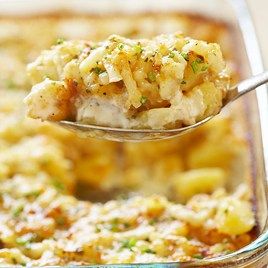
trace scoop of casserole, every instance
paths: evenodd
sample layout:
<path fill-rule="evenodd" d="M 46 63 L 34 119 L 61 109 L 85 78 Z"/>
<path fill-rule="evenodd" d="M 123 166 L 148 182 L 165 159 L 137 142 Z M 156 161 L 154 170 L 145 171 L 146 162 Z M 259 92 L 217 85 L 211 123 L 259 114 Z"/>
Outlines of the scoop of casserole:
<path fill-rule="evenodd" d="M 114 35 L 102 42 L 96 43 L 85 41 L 61 41 L 49 50 L 45 50 L 34 62 L 28 65 L 28 71 L 33 87 L 31 93 L 24 99 L 28 106 L 28 113 L 30 117 L 53 121 L 68 120 L 113 127 L 132 128 L 146 128 L 161 129 L 193 124 L 207 117 L 218 113 L 229 86 L 229 75 L 218 44 L 195 40 L 176 33 L 167 35 L 161 35 L 151 39 L 133 40 Z"/>

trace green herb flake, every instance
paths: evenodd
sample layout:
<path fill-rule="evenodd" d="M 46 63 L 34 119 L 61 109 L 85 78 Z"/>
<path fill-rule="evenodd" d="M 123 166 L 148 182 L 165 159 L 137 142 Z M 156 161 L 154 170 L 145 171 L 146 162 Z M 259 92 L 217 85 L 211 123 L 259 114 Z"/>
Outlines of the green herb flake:
<path fill-rule="evenodd" d="M 142 253 L 155 254 L 156 254 L 156 252 L 149 248 L 144 248 L 146 249 L 142 249 Z"/>
<path fill-rule="evenodd" d="M 119 45 L 118 43 L 118 48 L 119 50 L 123 50 L 124 46 L 124 44 L 120 43 Z"/>
<path fill-rule="evenodd" d="M 191 67 L 194 73 L 203 72 L 207 70 L 208 68 L 208 64 L 205 63 L 203 59 L 198 57 L 198 58 L 191 63 Z"/>
<path fill-rule="evenodd" d="M 140 43 L 139 43 L 133 47 L 136 54 L 140 54 L 144 51 L 143 50 Z"/>
<path fill-rule="evenodd" d="M 104 72 L 104 70 L 103 70 L 99 67 L 96 67 L 92 68 L 92 71 L 98 75 Z"/>
<path fill-rule="evenodd" d="M 199 71 L 199 64 L 196 60 L 191 63 L 191 67 L 192 69 L 195 74 Z"/>
<path fill-rule="evenodd" d="M 7 79 L 5 82 L 5 86 L 9 89 L 15 89 L 17 87 L 15 83 L 12 79 Z"/>
<path fill-rule="evenodd" d="M 21 237 L 17 237 L 16 239 L 16 242 L 18 245 L 25 246 L 30 243 L 34 241 L 35 235 L 29 234 L 27 234 Z"/>
<path fill-rule="evenodd" d="M 150 225 L 153 225 L 157 223 L 157 220 L 155 219 L 151 219 L 149 222 Z"/>
<path fill-rule="evenodd" d="M 100 233 L 101 232 L 101 228 L 97 225 L 95 227 L 95 231 L 96 233 Z"/>
<path fill-rule="evenodd" d="M 63 38 L 57 38 L 56 43 L 57 45 L 64 44 L 62 43 L 66 40 Z"/>
<path fill-rule="evenodd" d="M 170 58 L 174 58 L 175 57 L 175 53 L 172 51 L 170 52 L 168 57 Z"/>
<path fill-rule="evenodd" d="M 201 71 L 207 71 L 208 67 L 208 65 L 203 65 L 201 69 Z"/>
<path fill-rule="evenodd" d="M 24 239 L 19 237 L 16 239 L 16 243 L 19 245 L 23 245 L 23 246 L 27 244 L 29 242 Z"/>
<path fill-rule="evenodd" d="M 53 186 L 58 190 L 60 191 L 64 191 L 65 189 L 65 188 L 64 184 L 56 180 L 52 182 Z"/>
<path fill-rule="evenodd" d="M 189 61 L 189 57 L 188 53 L 182 52 L 180 53 L 183 58 L 187 61 Z"/>
<path fill-rule="evenodd" d="M 150 71 L 147 76 L 147 77 L 150 83 L 151 82 L 155 82 L 156 80 L 156 73 L 152 71 Z"/>
<path fill-rule="evenodd" d="M 205 257 L 201 254 L 195 254 L 191 256 L 194 258 L 197 259 L 202 259 Z"/>
<path fill-rule="evenodd" d="M 49 79 L 52 80 L 50 76 L 51 75 L 45 74 L 43 78 L 45 79 Z"/>
<path fill-rule="evenodd" d="M 109 229 L 114 232 L 118 232 L 119 230 L 119 221 L 116 217 L 115 220 L 114 218 L 110 224 L 110 225 Z"/>
<path fill-rule="evenodd" d="M 34 198 L 38 197 L 41 193 L 41 191 L 39 190 L 35 190 L 37 191 L 32 191 L 24 194 L 24 197 L 28 198 L 31 197 L 36 197 Z"/>
<path fill-rule="evenodd" d="M 180 82 L 182 83 L 180 84 L 186 84 L 186 81 L 184 80 Z"/>
<path fill-rule="evenodd" d="M 135 238 L 130 238 L 130 239 L 123 241 L 122 244 L 121 248 L 126 248 L 132 250 L 132 248 L 136 245 L 137 241 Z"/>
<path fill-rule="evenodd" d="M 96 49 L 98 46 L 97 45 L 93 45 L 89 48 L 92 50 Z"/>
<path fill-rule="evenodd" d="M 122 224 L 124 225 L 124 228 L 129 228 L 130 226 L 130 224 L 126 222 L 127 223 Z"/>
<path fill-rule="evenodd" d="M 21 214 L 23 210 L 24 209 L 22 205 L 19 206 L 12 211 L 13 216 L 15 217 L 19 217 L 20 213 Z"/>
<path fill-rule="evenodd" d="M 147 101 L 148 100 L 146 96 L 142 96 L 140 99 L 140 102 L 143 106 Z"/>

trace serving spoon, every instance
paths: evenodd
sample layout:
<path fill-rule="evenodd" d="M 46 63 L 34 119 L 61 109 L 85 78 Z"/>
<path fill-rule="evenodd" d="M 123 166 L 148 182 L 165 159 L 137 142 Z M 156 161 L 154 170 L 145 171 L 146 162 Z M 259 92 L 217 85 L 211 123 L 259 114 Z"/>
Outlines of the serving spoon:
<path fill-rule="evenodd" d="M 72 130 L 76 132 L 81 136 L 102 139 L 106 140 L 121 141 L 119 142 L 128 141 L 145 141 L 166 139 L 169 138 L 185 134 L 191 131 L 207 122 L 212 119 L 216 115 L 212 115 L 192 125 L 178 128 L 170 129 L 132 129 L 116 128 L 103 126 L 83 124 L 78 122 L 66 121 L 62 121 L 58 122 L 59 125 Z M 222 108 L 235 100 L 245 94 L 268 82 L 268 71 L 255 76 L 254 76 L 239 83 L 227 91 L 227 95 L 223 102 Z"/>

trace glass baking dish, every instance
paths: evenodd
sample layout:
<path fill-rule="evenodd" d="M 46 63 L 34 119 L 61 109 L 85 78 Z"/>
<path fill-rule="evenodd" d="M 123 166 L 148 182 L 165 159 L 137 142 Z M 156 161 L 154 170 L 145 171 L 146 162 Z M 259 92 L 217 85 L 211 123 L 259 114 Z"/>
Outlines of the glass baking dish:
<path fill-rule="evenodd" d="M 227 22 L 235 32 L 237 60 L 240 64 L 240 76 L 243 78 L 262 72 L 263 68 L 259 48 L 254 29 L 249 13 L 248 9 L 244 0 L 235 0 L 231 1 L 223 0 L 205 0 L 201 1 L 195 0 L 160 0 L 156 1 L 152 0 L 135 1 L 129 0 L 104 0 L 100 1 L 86 0 L 51 0 L 43 1 L 39 0 L 5 1 L 0 1 L 0 15 L 6 15 L 10 16 L 23 15 L 23 16 L 41 14 L 63 12 L 61 11 L 82 14 L 129 13 L 159 12 L 181 12 L 197 14 L 209 17 L 213 19 Z M 256 216 L 258 224 L 258 238 L 250 244 L 239 250 L 226 256 L 214 258 L 206 260 L 205 259 L 188 262 L 133 264 L 97 265 L 90 265 L 82 267 L 127 267 L 131 268 L 136 267 L 202 267 L 264 267 L 268 262 L 268 229 L 267 186 L 266 186 L 268 170 L 268 126 L 266 122 L 268 117 L 268 95 L 266 86 L 262 86 L 256 93 L 251 93 L 239 100 L 240 104 L 243 108 L 247 119 L 245 123 L 248 133 L 251 155 L 250 171 L 252 180 L 252 185 L 255 198 L 256 212 Z"/>

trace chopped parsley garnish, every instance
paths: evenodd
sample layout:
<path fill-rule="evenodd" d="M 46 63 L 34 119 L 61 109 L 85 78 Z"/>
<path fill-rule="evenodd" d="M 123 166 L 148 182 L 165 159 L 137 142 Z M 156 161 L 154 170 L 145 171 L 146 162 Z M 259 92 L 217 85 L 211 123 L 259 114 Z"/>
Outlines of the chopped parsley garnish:
<path fill-rule="evenodd" d="M 151 219 L 149 222 L 150 225 L 153 225 L 157 223 L 157 220 L 155 219 Z"/>
<path fill-rule="evenodd" d="M 227 207 L 224 211 L 224 214 L 228 214 L 228 210 L 229 211 Z"/>
<path fill-rule="evenodd" d="M 115 219 L 113 219 L 109 227 L 110 230 L 114 232 L 118 232 L 119 230 L 119 221 L 116 217 Z"/>
<path fill-rule="evenodd" d="M 96 67 L 92 68 L 92 71 L 98 75 L 104 72 L 104 70 L 103 70 L 99 67 Z"/>
<path fill-rule="evenodd" d="M 150 71 L 147 75 L 147 77 L 150 83 L 151 82 L 155 82 L 156 80 L 156 73 L 152 71 Z"/>
<path fill-rule="evenodd" d="M 57 190 L 62 191 L 66 188 L 65 187 L 64 184 L 56 180 L 54 182 L 53 180 L 53 185 Z"/>
<path fill-rule="evenodd" d="M 97 225 L 95 227 L 95 231 L 96 233 L 100 233 L 101 232 L 101 228 Z"/>
<path fill-rule="evenodd" d="M 16 87 L 16 85 L 12 79 L 7 79 L 5 83 L 7 88 L 10 89 L 15 89 Z"/>
<path fill-rule="evenodd" d="M 145 96 L 143 96 L 140 98 L 140 102 L 142 105 L 146 103 L 147 101 L 147 97 Z"/>
<path fill-rule="evenodd" d="M 126 248 L 130 250 L 132 250 L 132 248 L 136 245 L 137 241 L 135 238 L 130 238 L 130 239 L 123 241 L 122 244 L 121 248 Z"/>
<path fill-rule="evenodd" d="M 206 64 L 204 66 L 204 61 L 200 58 L 198 58 L 191 63 L 191 67 L 194 73 L 196 73 L 202 71 L 206 71 L 208 67 Z"/>
<path fill-rule="evenodd" d="M 35 190 L 37 191 L 32 191 L 24 194 L 25 197 L 38 197 L 41 193 L 41 191 L 39 190 Z"/>
<path fill-rule="evenodd" d="M 136 53 L 137 54 L 141 54 L 143 50 L 140 43 L 139 43 L 133 47 Z"/>
<path fill-rule="evenodd" d="M 120 43 L 119 45 L 118 43 L 118 49 L 121 50 L 124 48 L 124 44 Z"/>
<path fill-rule="evenodd" d="M 180 83 L 182 84 L 186 84 L 186 81 L 184 80 Z"/>
<path fill-rule="evenodd" d="M 45 74 L 44 77 L 44 79 L 48 79 L 52 80 L 50 76 L 51 75 Z"/>
<path fill-rule="evenodd" d="M 19 206 L 12 211 L 13 216 L 15 217 L 19 217 L 20 213 L 21 214 L 23 210 L 24 209 L 22 205 Z"/>
<path fill-rule="evenodd" d="M 205 71 L 209 68 L 207 67 L 209 66 L 205 65 L 203 67 L 202 65 L 201 71 Z"/>
<path fill-rule="evenodd" d="M 181 56 L 187 61 L 189 61 L 189 57 L 188 53 L 181 52 Z"/>
<path fill-rule="evenodd" d="M 172 51 L 170 52 L 168 57 L 170 58 L 174 58 L 175 57 L 175 53 Z"/>
<path fill-rule="evenodd" d="M 130 224 L 126 222 L 127 223 L 122 224 L 124 225 L 124 228 L 129 228 L 130 226 Z"/>
<path fill-rule="evenodd" d="M 16 243 L 19 245 L 22 245 L 23 246 L 27 244 L 28 242 L 29 244 L 29 241 L 22 239 L 19 237 L 16 239 Z"/>
<path fill-rule="evenodd" d="M 62 43 L 66 40 L 63 38 L 57 38 L 56 43 L 57 45 L 64 44 Z"/>
<path fill-rule="evenodd" d="M 32 242 L 34 242 L 34 241 L 36 238 L 36 234 L 33 234 L 29 233 L 24 235 L 20 237 L 18 237 L 16 238 L 16 242 L 19 246 L 20 245 L 24 246 Z"/>
<path fill-rule="evenodd" d="M 202 259 L 205 257 L 201 254 L 195 254 L 191 256 L 194 258 L 197 259 Z"/>
<path fill-rule="evenodd" d="M 142 249 L 142 253 L 155 254 L 157 253 L 149 248 L 144 248 L 146 249 Z"/>

